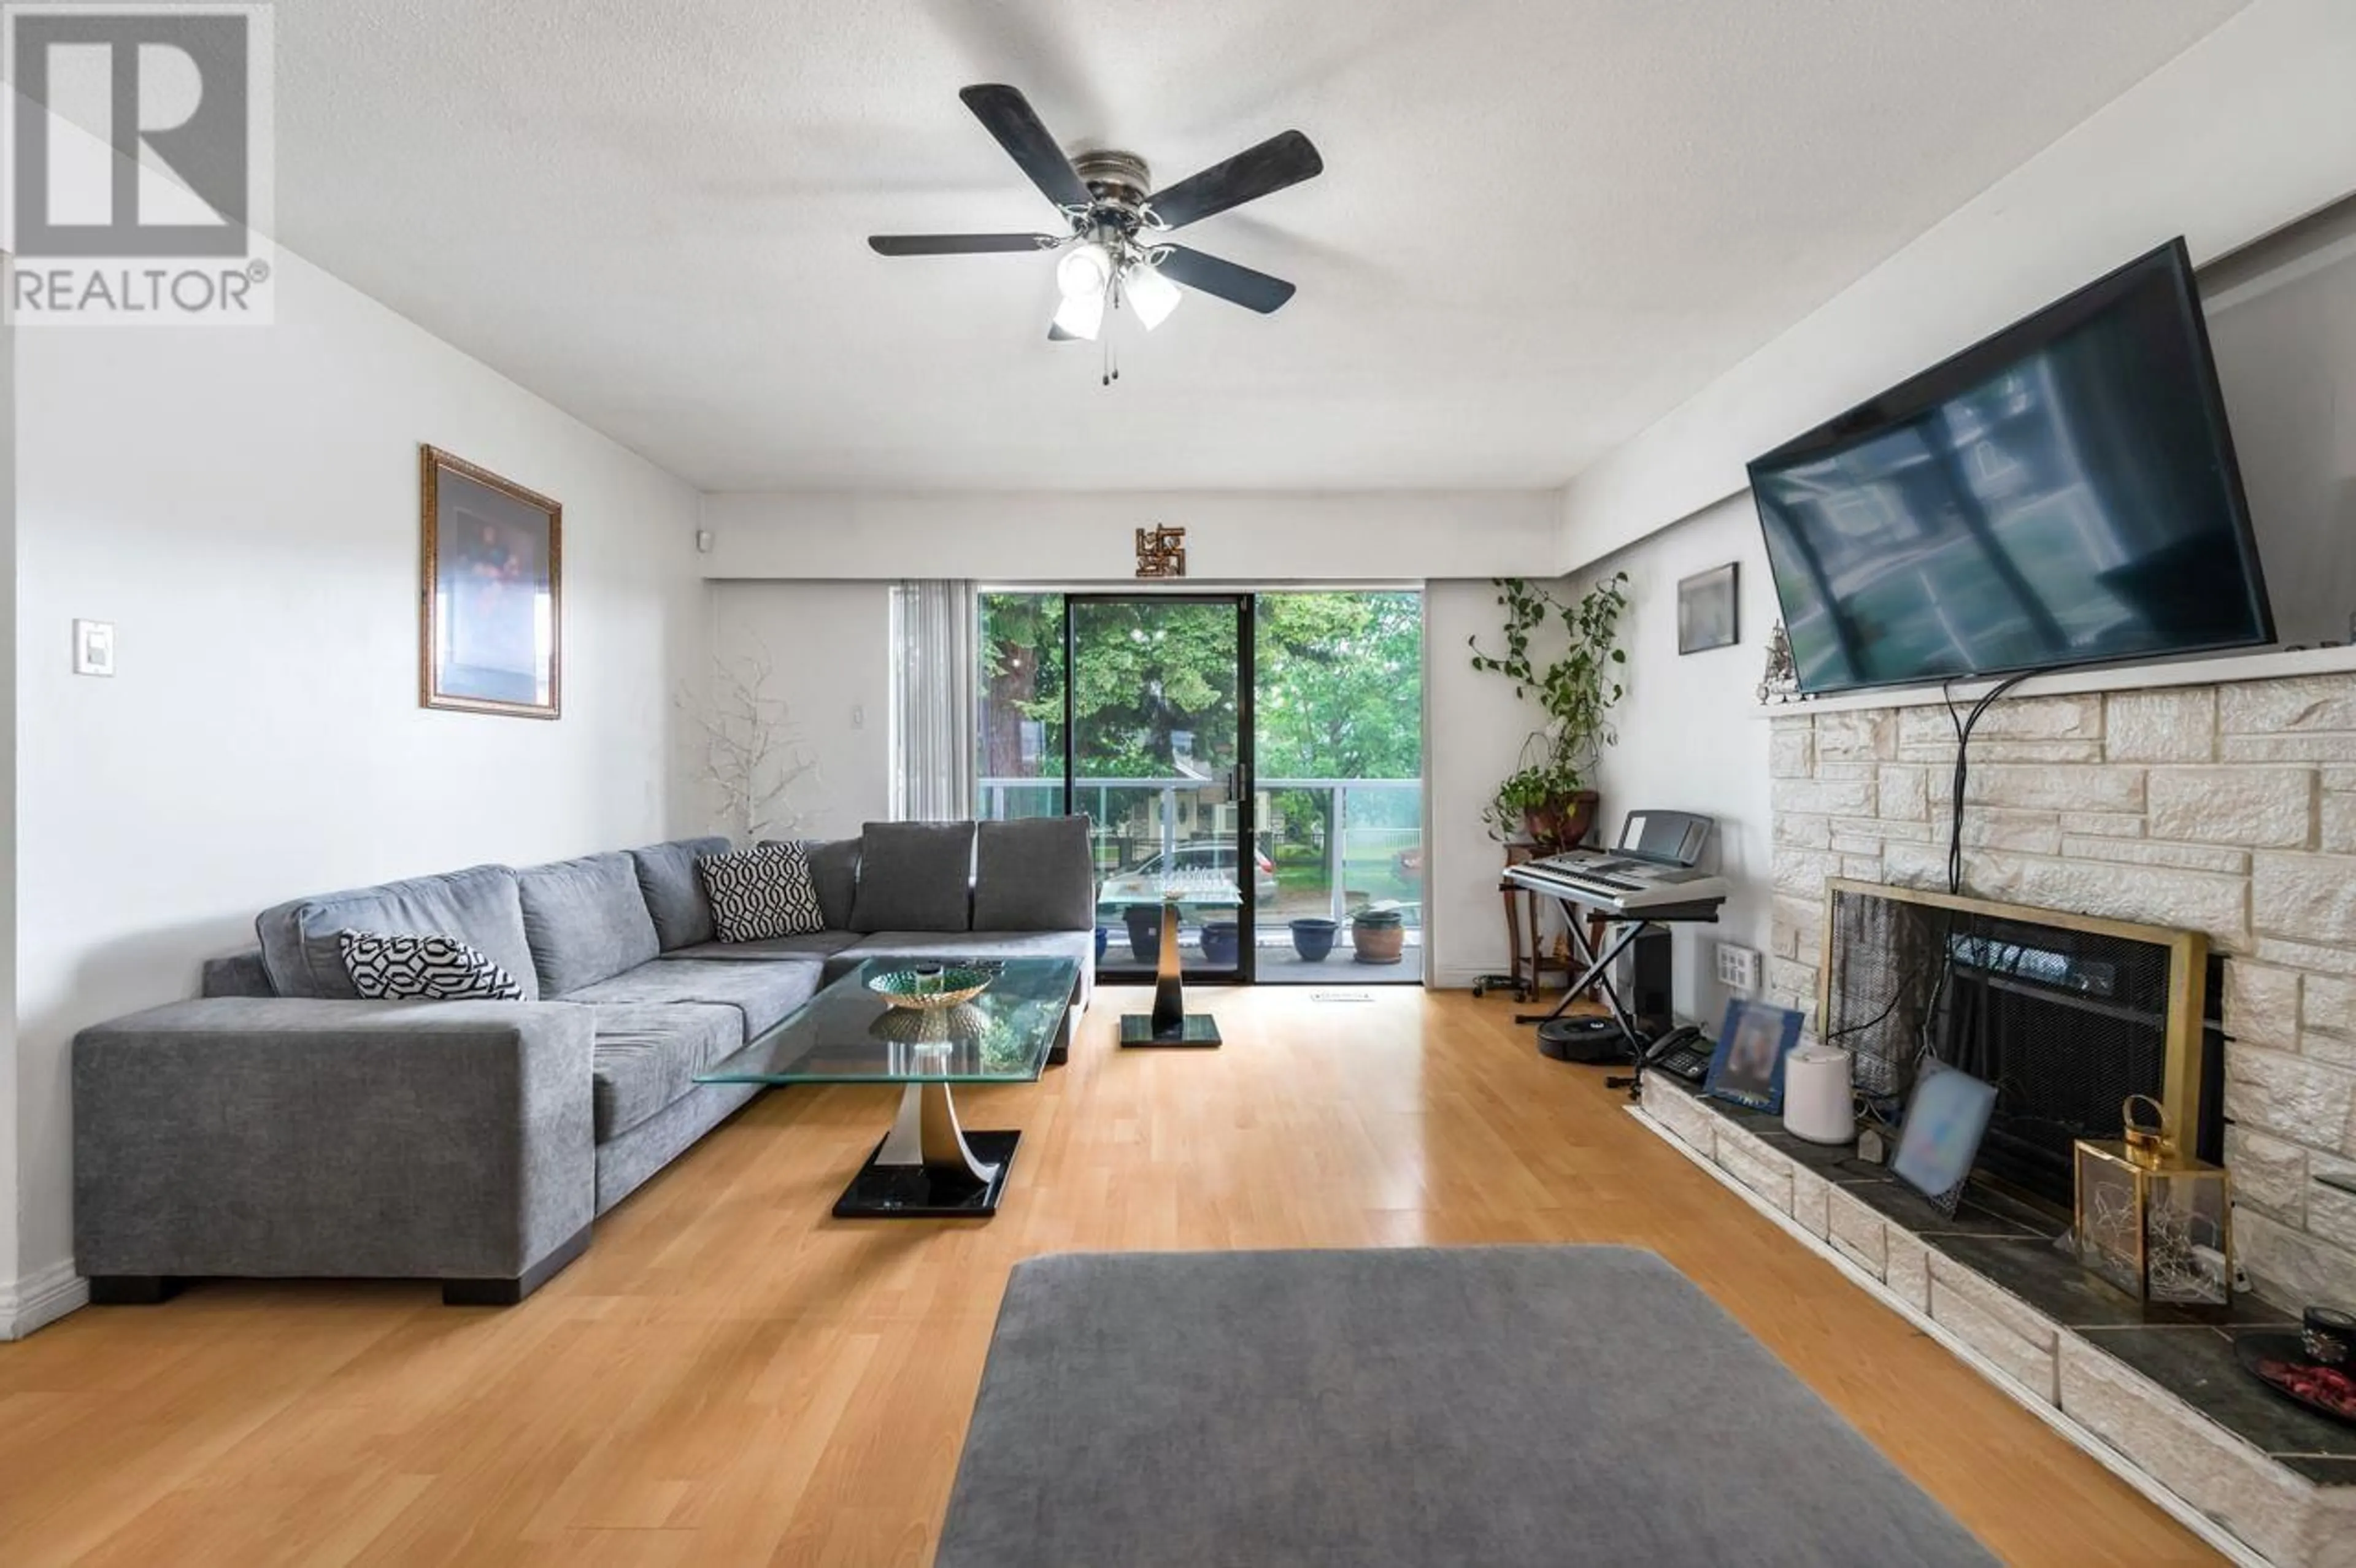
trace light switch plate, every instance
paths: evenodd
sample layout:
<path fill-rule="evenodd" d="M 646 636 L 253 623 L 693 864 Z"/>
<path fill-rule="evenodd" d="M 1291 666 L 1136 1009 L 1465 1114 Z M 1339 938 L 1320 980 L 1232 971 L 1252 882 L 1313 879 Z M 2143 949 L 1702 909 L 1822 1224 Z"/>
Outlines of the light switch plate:
<path fill-rule="evenodd" d="M 115 630 L 113 623 L 77 618 L 73 622 L 74 672 L 79 675 L 112 677 L 115 673 Z"/>

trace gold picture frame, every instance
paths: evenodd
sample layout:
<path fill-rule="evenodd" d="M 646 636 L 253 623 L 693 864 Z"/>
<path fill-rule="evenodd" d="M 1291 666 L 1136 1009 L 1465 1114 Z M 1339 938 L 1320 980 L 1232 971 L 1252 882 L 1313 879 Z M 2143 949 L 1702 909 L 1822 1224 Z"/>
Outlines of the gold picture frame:
<path fill-rule="evenodd" d="M 562 716 L 562 506 L 555 501 L 429 444 L 421 444 L 420 702 L 424 708 L 552 720 Z"/>

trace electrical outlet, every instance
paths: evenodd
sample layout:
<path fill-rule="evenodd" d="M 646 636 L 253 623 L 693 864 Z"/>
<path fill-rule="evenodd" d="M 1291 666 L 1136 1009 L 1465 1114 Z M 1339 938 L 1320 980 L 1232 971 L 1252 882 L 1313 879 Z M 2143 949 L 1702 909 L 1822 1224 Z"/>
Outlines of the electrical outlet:
<path fill-rule="evenodd" d="M 1716 973 L 1719 982 L 1730 990 L 1743 993 L 1754 992 L 1759 983 L 1760 955 L 1757 951 L 1720 942 L 1715 948 Z"/>

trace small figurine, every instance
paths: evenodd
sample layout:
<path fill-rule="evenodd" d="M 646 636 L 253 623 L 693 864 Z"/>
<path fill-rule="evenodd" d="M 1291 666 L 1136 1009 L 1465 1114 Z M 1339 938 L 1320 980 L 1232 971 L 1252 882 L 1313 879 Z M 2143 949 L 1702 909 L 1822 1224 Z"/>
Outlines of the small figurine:
<path fill-rule="evenodd" d="M 1780 619 L 1774 625 L 1767 641 L 1765 671 L 1757 688 L 1756 699 L 1763 706 L 1771 698 L 1779 702 L 1789 701 L 1797 692 L 1796 669 L 1788 635 Z"/>

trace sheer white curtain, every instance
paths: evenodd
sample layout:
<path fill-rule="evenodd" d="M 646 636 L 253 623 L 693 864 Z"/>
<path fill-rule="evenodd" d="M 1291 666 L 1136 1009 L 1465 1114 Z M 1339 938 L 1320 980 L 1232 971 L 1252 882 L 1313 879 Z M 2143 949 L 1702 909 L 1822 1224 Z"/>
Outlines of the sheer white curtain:
<path fill-rule="evenodd" d="M 892 815 L 897 820 L 950 820 L 972 816 L 976 809 L 977 611 L 974 583 L 966 581 L 913 580 L 899 583 L 892 593 L 893 710 Z"/>

